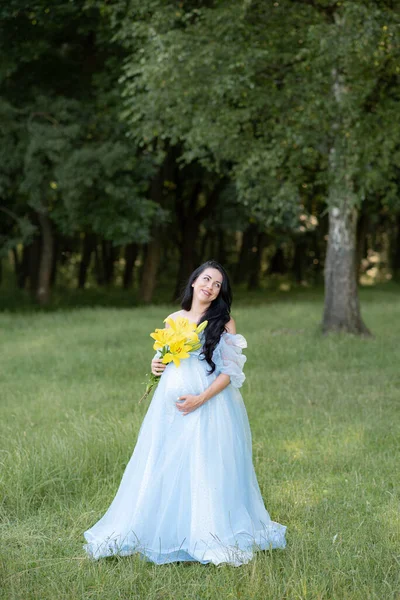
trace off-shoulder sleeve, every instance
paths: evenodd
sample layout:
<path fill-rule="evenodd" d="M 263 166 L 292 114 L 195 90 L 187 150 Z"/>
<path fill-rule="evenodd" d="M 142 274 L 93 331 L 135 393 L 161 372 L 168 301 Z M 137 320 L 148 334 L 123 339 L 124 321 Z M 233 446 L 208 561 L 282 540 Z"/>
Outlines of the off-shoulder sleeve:
<path fill-rule="evenodd" d="M 239 334 L 231 334 L 226 332 L 222 334 L 219 342 L 214 351 L 212 359 L 216 366 L 216 373 L 218 374 L 223 373 L 229 375 L 231 383 L 235 388 L 240 388 L 245 380 L 245 376 L 243 372 L 243 367 L 247 359 L 245 355 L 242 354 L 242 350 L 247 347 L 247 343 L 244 337 Z"/>

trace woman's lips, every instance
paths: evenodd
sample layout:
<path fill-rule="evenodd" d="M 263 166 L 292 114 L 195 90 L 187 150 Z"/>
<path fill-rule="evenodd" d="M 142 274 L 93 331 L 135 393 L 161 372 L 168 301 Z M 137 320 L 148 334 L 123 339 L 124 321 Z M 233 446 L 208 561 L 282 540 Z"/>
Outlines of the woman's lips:
<path fill-rule="evenodd" d="M 201 290 L 204 295 L 206 295 L 206 297 L 210 297 L 211 295 L 211 293 L 210 293 L 205 290 Z"/>

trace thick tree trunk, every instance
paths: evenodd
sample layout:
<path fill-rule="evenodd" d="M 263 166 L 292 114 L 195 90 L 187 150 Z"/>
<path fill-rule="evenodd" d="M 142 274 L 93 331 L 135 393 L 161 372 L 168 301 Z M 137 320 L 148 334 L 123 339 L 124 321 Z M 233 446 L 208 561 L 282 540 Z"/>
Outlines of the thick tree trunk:
<path fill-rule="evenodd" d="M 110 241 L 106 240 L 102 240 L 102 259 L 104 278 L 104 284 L 108 285 L 112 284 L 114 277 L 114 271 L 116 255 L 116 250 Z"/>
<path fill-rule="evenodd" d="M 146 303 L 151 303 L 157 280 L 158 269 L 160 261 L 162 244 L 160 238 L 155 234 L 153 239 L 147 246 L 143 268 L 143 272 L 140 289 L 139 296 L 142 301 Z"/>
<path fill-rule="evenodd" d="M 349 126 L 349 115 L 344 102 L 347 92 L 345 77 L 341 71 L 335 68 L 332 72 L 332 92 L 335 99 L 337 108 L 336 119 L 332 124 L 332 145 L 330 151 L 329 160 L 332 182 L 330 187 L 328 247 L 325 262 L 325 300 L 322 326 L 323 332 L 340 331 L 357 334 L 370 335 L 369 331 L 362 320 L 360 310 L 358 292 L 357 239 L 357 219 L 358 215 L 356 207 L 357 198 L 354 193 L 354 184 L 348 164 L 351 149 L 347 144 L 343 131 Z M 336 26 L 343 27 L 345 18 L 336 20 Z"/>
<path fill-rule="evenodd" d="M 243 232 L 238 261 L 236 265 L 234 276 L 234 283 L 239 284 L 245 282 L 251 264 L 254 258 L 253 253 L 253 249 L 257 233 L 257 225 L 253 224 L 250 224 L 247 229 Z"/>
<path fill-rule="evenodd" d="M 38 303 L 42 306 L 48 305 L 50 298 L 50 283 L 53 258 L 53 254 L 54 242 L 51 222 L 47 214 L 43 213 L 39 213 L 38 216 L 42 237 L 42 242 L 38 281 L 38 285 L 36 295 Z"/>
<path fill-rule="evenodd" d="M 328 246 L 325 267 L 325 301 L 322 328 L 325 333 L 332 331 L 342 331 L 357 334 L 369 335 L 369 331 L 363 322 L 361 317 L 359 304 L 357 284 L 356 249 L 357 210 L 343 202 L 340 208 L 332 207 L 329 211 L 329 229 Z"/>
<path fill-rule="evenodd" d="M 294 245 L 294 255 L 293 259 L 292 270 L 296 283 L 299 284 L 304 280 L 304 275 L 306 263 L 306 253 L 308 245 L 306 239 L 304 235 L 295 237 L 293 241 Z"/>
<path fill-rule="evenodd" d="M 283 249 L 279 246 L 272 257 L 269 269 L 269 273 L 274 274 L 285 274 L 287 271 Z"/>
<path fill-rule="evenodd" d="M 139 245 L 135 243 L 131 243 L 125 246 L 125 265 L 123 279 L 123 286 L 125 290 L 129 289 L 132 285 L 133 279 L 133 271 L 135 263 L 138 253 L 139 249 Z"/>
<path fill-rule="evenodd" d="M 95 248 L 96 242 L 96 236 L 87 232 L 84 237 L 83 243 L 81 260 L 79 265 L 78 282 L 78 289 L 84 289 L 86 283 L 87 275 L 90 265 L 92 254 Z"/>

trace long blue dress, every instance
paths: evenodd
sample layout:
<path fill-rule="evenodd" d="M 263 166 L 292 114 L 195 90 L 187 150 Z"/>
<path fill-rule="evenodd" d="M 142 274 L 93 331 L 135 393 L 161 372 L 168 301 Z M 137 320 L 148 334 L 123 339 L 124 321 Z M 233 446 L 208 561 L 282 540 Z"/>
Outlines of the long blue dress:
<path fill-rule="evenodd" d="M 250 562 L 256 550 L 285 547 L 285 526 L 272 521 L 264 506 L 252 461 L 251 434 L 246 409 L 239 389 L 246 378 L 242 371 L 246 358 L 241 352 L 247 345 L 243 335 L 224 333 L 213 354 L 216 370 L 212 375 L 208 375 L 209 365 L 200 355 L 201 349 L 193 353 L 177 367 L 172 363 L 167 366 L 161 378 L 142 424 L 135 449 L 125 471 L 118 491 L 106 514 L 84 534 L 87 542 L 84 549 L 93 558 L 139 553 L 142 557 L 159 564 L 177 561 L 197 561 L 201 563 L 227 563 L 236 566 Z M 220 393 L 186 416 L 180 413 L 175 404 L 178 397 L 188 393 L 196 395 L 204 391 L 221 372 L 230 375 L 230 384 Z"/>

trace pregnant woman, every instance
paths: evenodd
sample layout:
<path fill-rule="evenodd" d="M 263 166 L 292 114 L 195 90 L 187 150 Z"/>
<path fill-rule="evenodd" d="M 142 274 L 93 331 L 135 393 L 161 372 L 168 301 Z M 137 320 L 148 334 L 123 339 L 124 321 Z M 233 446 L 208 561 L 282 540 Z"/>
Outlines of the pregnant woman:
<path fill-rule="evenodd" d="M 246 410 L 239 390 L 245 379 L 242 369 L 246 359 L 242 352 L 247 345 L 243 336 L 236 333 L 235 324 L 230 315 L 232 295 L 227 273 L 218 262 L 208 261 L 196 269 L 190 277 L 184 292 L 180 311 L 169 316 L 174 320 L 183 316 L 196 323 L 207 320 L 208 324 L 201 336 L 202 347 L 194 352 L 177 367 L 172 363 L 165 366 L 157 357 L 152 360 L 152 372 L 161 378 L 139 432 L 137 443 L 116 495 L 106 514 L 85 534 L 86 541 L 85 550 L 92 558 L 139 553 L 145 559 L 161 564 L 177 561 L 197 561 L 201 563 L 226 563 L 236 566 L 249 562 L 257 550 L 285 547 L 285 526 L 272 521 L 264 506 L 252 461 L 251 434 Z"/>

